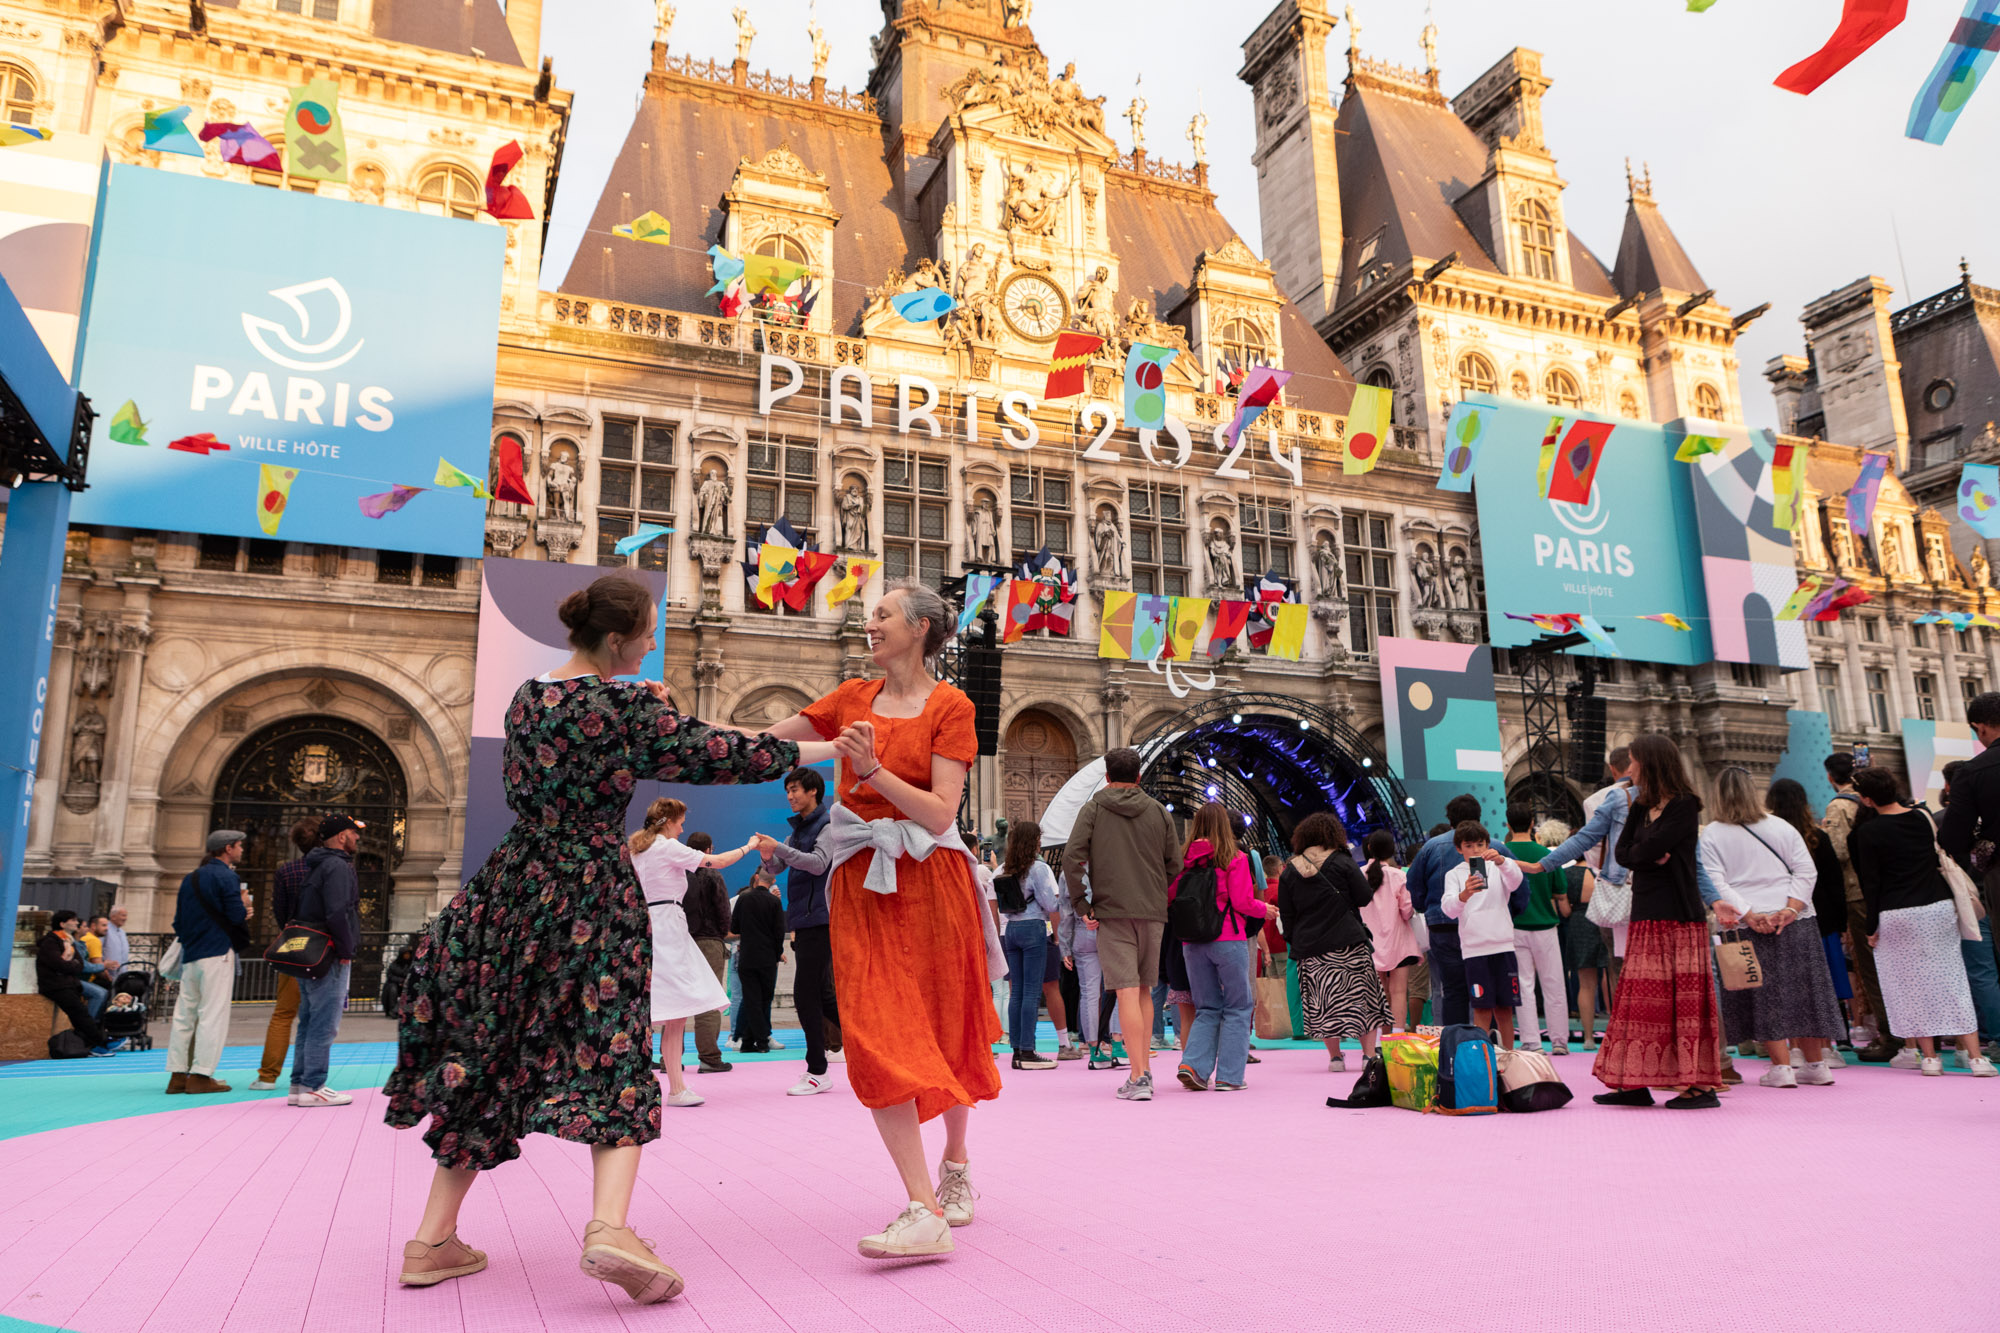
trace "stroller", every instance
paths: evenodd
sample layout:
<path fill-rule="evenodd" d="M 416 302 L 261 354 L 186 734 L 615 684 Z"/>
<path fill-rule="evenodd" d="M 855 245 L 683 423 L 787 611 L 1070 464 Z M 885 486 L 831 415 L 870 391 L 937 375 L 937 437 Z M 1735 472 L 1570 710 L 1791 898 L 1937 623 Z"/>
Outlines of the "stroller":
<path fill-rule="evenodd" d="M 150 1050 L 153 1046 L 147 1023 L 148 1006 L 146 1001 L 156 981 L 151 970 L 129 965 L 119 975 L 104 1009 L 99 1017 L 100 1025 L 110 1040 L 126 1038 L 130 1050 Z"/>

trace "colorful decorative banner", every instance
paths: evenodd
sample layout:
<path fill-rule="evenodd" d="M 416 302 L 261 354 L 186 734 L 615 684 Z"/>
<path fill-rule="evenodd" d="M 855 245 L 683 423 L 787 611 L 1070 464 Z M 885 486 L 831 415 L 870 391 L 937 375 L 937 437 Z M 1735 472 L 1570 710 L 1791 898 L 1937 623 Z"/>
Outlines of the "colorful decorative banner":
<path fill-rule="evenodd" d="M 1390 438 L 1393 394 L 1388 388 L 1359 383 L 1349 408 L 1343 445 L 1343 475 L 1360 475 L 1372 471 L 1379 461 L 1383 450 Z"/>
<path fill-rule="evenodd" d="M 1547 498 L 1555 464 L 1557 450 L 1564 419 L 1559 415 L 1550 419 L 1542 439 L 1538 459 L 1537 482 L 1536 494 L 1542 498 Z"/>
<path fill-rule="evenodd" d="M 1847 579 L 1836 578 L 1829 582 L 1823 583 L 1809 600 L 1802 614 L 1802 619 L 1827 620 L 1838 618 L 1836 603 L 1846 597 L 1852 586 Z M 1860 600 L 1866 600 L 1865 592 Z"/>
<path fill-rule="evenodd" d="M 1577 630 L 1584 635 L 1602 656 L 1617 657 L 1622 655 L 1603 626 L 1592 615 L 1584 614 L 1578 617 Z"/>
<path fill-rule="evenodd" d="M 142 419 L 135 402 L 128 399 L 113 416 L 108 429 L 109 438 L 114 441 L 130 445 L 145 446 L 151 443 L 144 437 L 149 425 Z"/>
<path fill-rule="evenodd" d="M 1074 571 L 1070 569 L 1044 545 L 1035 555 L 1022 562 L 1017 573 L 1017 579 L 1031 582 L 1036 586 L 1031 612 L 1022 628 L 1022 633 L 1045 629 L 1052 635 L 1067 637 L 1071 634 L 1075 608 L 1076 579 Z"/>
<path fill-rule="evenodd" d="M 882 561 L 850 556 L 847 561 L 847 572 L 828 592 L 826 601 L 829 608 L 842 604 L 859 593 L 882 566 Z"/>
<path fill-rule="evenodd" d="M 1125 364 L 1124 400 L 1125 427 L 1133 429 L 1164 429 L 1166 420 L 1165 370 L 1179 354 L 1177 349 L 1134 342 L 1127 353 Z"/>
<path fill-rule="evenodd" d="M 1006 580 L 1000 575 L 974 573 L 967 575 L 963 605 L 957 621 L 957 632 L 963 634 L 972 627 L 987 602 Z"/>
<path fill-rule="evenodd" d="M 488 500 L 493 498 L 483 482 L 440 457 L 433 481 L 434 486 L 445 488 L 470 488 L 477 499 Z"/>
<path fill-rule="evenodd" d="M 1418 824 L 1425 827 L 1442 819 L 1446 802 L 1462 793 L 1479 799 L 1483 817 L 1497 824 L 1504 814 L 1506 800 L 1505 775 L 1491 655 L 1489 647 L 1386 636 L 1376 640 L 1383 701 L 1386 757 L 1414 804 Z"/>
<path fill-rule="evenodd" d="M 339 85 L 333 80 L 315 79 L 291 89 L 285 136 L 289 175 L 303 178 L 343 182 L 348 179 L 348 163 L 343 128 L 338 109 Z"/>
<path fill-rule="evenodd" d="M 1640 619 L 1662 624 L 1668 627 L 1681 632 L 1692 632 L 1692 626 L 1679 616 L 1672 613 L 1659 613 L 1637 617 Z"/>
<path fill-rule="evenodd" d="M 1933 812 L 1944 809 L 1944 768 L 1953 761 L 1969 760 L 1982 752 L 1982 747 L 1971 727 L 1967 723 L 1901 718 L 1900 722 L 1905 762 L 1911 792 L 1916 802 L 1927 804 Z"/>
<path fill-rule="evenodd" d="M 799 553 L 797 548 L 766 542 L 759 545 L 757 574 L 753 594 L 758 604 L 767 607 L 773 607 L 777 604 L 772 592 L 780 585 L 790 582 L 798 573 L 796 559 Z"/>
<path fill-rule="evenodd" d="M 1241 434 L 1277 400 L 1293 372 L 1264 365 L 1257 365 L 1249 369 L 1238 394 L 1236 410 L 1223 436 L 1224 443 L 1234 446 Z"/>
<path fill-rule="evenodd" d="M 1765 436 L 1773 451 L 1772 466 L 1772 521 L 1775 528 L 1791 532 L 1795 527 L 1799 501 L 1803 490 L 1809 444 L 1804 442 L 1779 442 L 1774 433 L 1766 431 Z"/>
<path fill-rule="evenodd" d="M 1771 432 L 1728 426 L 1721 435 L 1722 447 L 1697 457 L 1687 468 L 1673 470 L 1688 483 L 1694 499 L 1707 608 L 1705 624 L 1714 660 L 1800 669 L 1809 665 L 1804 627 L 1779 622 L 1775 613 L 1793 591 L 1799 574 L 1791 531 L 1779 525 L 1778 498 L 1792 498 L 1794 513 L 1805 462 L 1802 452 L 1788 458 L 1788 476 L 1780 476 L 1780 446 Z M 1697 429 L 1692 419 L 1681 419 L 1669 428 Z"/>
<path fill-rule="evenodd" d="M 1211 600 L 1206 598 L 1172 597 L 1169 615 L 1169 637 L 1164 657 L 1177 661 L 1191 661 L 1195 645 L 1206 620 Z"/>
<path fill-rule="evenodd" d="M 1070 330 L 1059 332 L 1051 354 L 1044 396 L 1047 401 L 1083 394 L 1087 387 L 1087 374 L 1090 358 L 1105 342 L 1101 336 Z"/>
<path fill-rule="evenodd" d="M 1982 537 L 2000 537 L 2000 465 L 1984 464 L 1966 464 L 1962 469 L 1957 495 L 1958 516 Z"/>
<path fill-rule="evenodd" d="M 191 107 L 184 105 L 175 107 L 144 111 L 143 148 L 149 150 L 201 158 L 205 156 L 204 148 L 193 132 L 184 123 L 191 114 Z"/>
<path fill-rule="evenodd" d="M 288 502 L 290 489 L 299 474 L 299 469 L 277 467 L 266 464 L 260 466 L 257 511 L 259 525 L 267 536 L 276 536 Z"/>
<path fill-rule="evenodd" d="M 206 456 L 212 452 L 228 452 L 230 446 L 218 440 L 212 433 L 204 432 L 198 434 L 182 437 L 171 441 L 167 447 L 171 450 L 198 454 Z"/>
<path fill-rule="evenodd" d="M 283 170 L 283 159 L 274 146 L 258 131 L 248 123 L 207 122 L 198 134 L 202 142 L 219 140 L 218 151 L 223 161 L 245 165 L 252 168 L 279 171 Z"/>
<path fill-rule="evenodd" d="M 1216 622 L 1210 636 L 1207 652 L 1211 661 L 1218 662 L 1245 632 L 1252 607 L 1250 601 L 1229 599 L 1221 601 L 1217 606 Z"/>
<path fill-rule="evenodd" d="M 1829 716 L 1822 711 L 1792 709 L 1787 711 L 1788 733 L 1785 751 L 1774 769 L 1773 778 L 1791 778 L 1805 787 L 1808 800 L 1814 811 L 1823 813 L 1836 793 L 1825 773 L 1824 761 L 1834 750 Z"/>
<path fill-rule="evenodd" d="M 898 315 L 906 321 L 915 324 L 934 322 L 958 307 L 955 299 L 941 288 L 925 287 L 914 291 L 895 294 L 889 298 L 891 306 Z"/>
<path fill-rule="evenodd" d="M 1856 586 L 1848 586 L 1841 590 L 1822 594 L 1808 610 L 1808 618 L 1825 622 L 1837 621 L 1842 610 L 1860 605 L 1872 600 L 1872 594 L 1867 589 Z"/>
<path fill-rule="evenodd" d="M 361 511 L 368 519 L 378 520 L 390 513 L 399 511 L 417 495 L 423 492 L 424 488 L 395 484 L 390 491 L 361 497 L 357 502 Z"/>
<path fill-rule="evenodd" d="M 1716 0 L 1687 0 L 1687 11 L 1698 13 L 1705 12 L 1712 7 Z"/>
<path fill-rule="evenodd" d="M 1273 570 L 1268 570 L 1253 583 L 1246 583 L 1246 594 L 1251 608 L 1247 624 L 1248 640 L 1251 647 L 1267 649 L 1275 628 L 1273 608 L 1289 600 L 1292 585 Z"/>
<path fill-rule="evenodd" d="M 1170 610 L 1170 598 L 1152 594 L 1141 594 L 1136 597 L 1134 607 L 1131 660 L 1149 662 L 1158 659 L 1168 640 L 1168 618 Z"/>
<path fill-rule="evenodd" d="M 1906 137 L 1934 144 L 1942 144 L 1982 78 L 1988 73 L 2000 44 L 2000 0 L 1968 0 L 1934 68 L 1912 104 L 1906 128 Z"/>
<path fill-rule="evenodd" d="M 635 532 L 620 539 L 614 545 L 614 552 L 621 557 L 628 557 L 659 539 L 675 532 L 674 528 L 657 525 L 641 523 Z M 500 498 L 506 498 L 503 494 Z"/>
<path fill-rule="evenodd" d="M 1020 642 L 1029 630 L 1035 617 L 1035 607 L 1041 588 L 1034 579 L 1016 578 L 1008 583 L 1000 620 L 1000 641 L 1004 644 Z"/>
<path fill-rule="evenodd" d="M 1675 452 L 1674 459 L 1678 462 L 1691 462 L 1704 455 L 1720 452 L 1728 445 L 1728 437 L 1696 434 L 1688 434 L 1681 441 Z"/>
<path fill-rule="evenodd" d="M 1105 591 L 1102 615 L 1100 619 L 1100 658 L 1130 660 L 1133 655 L 1133 641 L 1136 606 L 1136 594 L 1116 589 Z"/>
<path fill-rule="evenodd" d="M 1904 20 L 1908 0 L 1844 0 L 1842 17 L 1834 32 L 1817 52 L 1787 69 L 1774 80 L 1775 86 L 1801 94 L 1809 94 L 1867 50 Z"/>
<path fill-rule="evenodd" d="M 1777 621 L 1796 621 L 1800 619 L 1807 607 L 1823 588 L 1824 584 L 1821 575 L 1809 573 L 1801 581 L 1773 617 Z"/>
<path fill-rule="evenodd" d="M 28 144 L 48 142 L 54 138 L 53 132 L 35 127 L 24 125 L 0 124 L 0 147 L 10 147 Z"/>
<path fill-rule="evenodd" d="M 1438 490 L 1457 492 L 1470 492 L 1480 451 L 1487 435 L 1491 419 L 1491 410 L 1477 405 L 1461 402 L 1453 406 L 1446 428 L 1446 449 L 1443 467 L 1437 485 Z"/>
<path fill-rule="evenodd" d="M 794 577 L 777 589 L 780 599 L 793 611 L 804 612 L 808 607 L 811 591 L 837 561 L 838 557 L 832 553 L 813 550 L 799 550 L 794 558 Z"/>
<path fill-rule="evenodd" d="M 1540 613 L 1520 614 L 1504 613 L 1506 619 L 1531 623 L 1547 634 L 1567 634 L 1576 632 L 1580 616 L 1575 613 Z"/>
<path fill-rule="evenodd" d="M 1273 629 L 1267 649 L 1268 656 L 1276 659 L 1298 661 L 1302 655 L 1309 615 L 1308 608 L 1302 603 L 1291 602 L 1278 605 L 1273 613 Z"/>
<path fill-rule="evenodd" d="M 496 451 L 497 473 L 492 497 L 498 500 L 532 506 L 535 502 L 525 482 L 525 466 L 521 441 L 513 435 L 501 435 Z"/>
<path fill-rule="evenodd" d="M 735 285 L 744 277 L 745 265 L 743 260 L 718 245 L 711 245 L 707 251 L 710 257 L 714 283 L 705 294 L 722 294 Z"/>
<path fill-rule="evenodd" d="M 743 257 L 742 262 L 746 288 L 752 296 L 764 293 L 781 296 L 785 295 L 792 286 L 809 275 L 810 269 L 808 265 L 776 256 L 754 254 Z"/>
<path fill-rule="evenodd" d="M 670 222 L 655 211 L 649 210 L 628 223 L 614 224 L 611 230 L 614 235 L 641 242 L 663 245 L 671 245 Z"/>
<path fill-rule="evenodd" d="M 1851 531 L 1858 539 L 1872 535 L 1873 518 L 1881 485 L 1887 470 L 1889 459 L 1884 453 L 1866 453 L 1863 458 L 1859 475 L 1847 494 L 1847 514 Z"/>
<path fill-rule="evenodd" d="M 1591 485 L 1600 463 L 1605 446 L 1614 428 L 1611 423 L 1579 420 L 1571 426 L 1555 458 L 1546 495 L 1549 500 L 1580 505 L 1589 503 Z"/>
<path fill-rule="evenodd" d="M 526 194 L 518 188 L 506 183 L 506 179 L 525 154 L 518 141 L 511 141 L 494 150 L 485 184 L 485 203 L 488 214 L 503 220 L 532 220 L 535 216 Z"/>

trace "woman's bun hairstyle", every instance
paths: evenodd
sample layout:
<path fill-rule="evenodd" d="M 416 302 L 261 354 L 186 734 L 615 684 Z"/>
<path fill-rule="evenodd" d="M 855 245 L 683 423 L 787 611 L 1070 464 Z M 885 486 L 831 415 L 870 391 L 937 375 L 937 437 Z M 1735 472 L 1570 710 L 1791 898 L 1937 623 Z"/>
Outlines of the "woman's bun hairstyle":
<path fill-rule="evenodd" d="M 594 580 L 587 588 L 568 594 L 558 606 L 558 616 L 567 630 L 570 644 L 581 652 L 596 652 L 610 634 L 631 637 L 640 634 L 646 625 L 652 603 L 651 594 L 644 585 L 631 578 L 617 575 L 607 575 Z"/>

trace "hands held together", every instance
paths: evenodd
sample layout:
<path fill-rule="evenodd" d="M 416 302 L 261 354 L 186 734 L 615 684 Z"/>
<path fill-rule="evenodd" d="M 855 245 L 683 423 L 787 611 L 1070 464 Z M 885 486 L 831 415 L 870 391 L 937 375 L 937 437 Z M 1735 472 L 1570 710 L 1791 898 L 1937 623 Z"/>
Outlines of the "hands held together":
<path fill-rule="evenodd" d="M 876 756 L 873 724 L 864 720 L 855 722 L 846 727 L 833 742 L 838 756 L 846 761 L 858 781 L 866 782 L 881 765 Z"/>

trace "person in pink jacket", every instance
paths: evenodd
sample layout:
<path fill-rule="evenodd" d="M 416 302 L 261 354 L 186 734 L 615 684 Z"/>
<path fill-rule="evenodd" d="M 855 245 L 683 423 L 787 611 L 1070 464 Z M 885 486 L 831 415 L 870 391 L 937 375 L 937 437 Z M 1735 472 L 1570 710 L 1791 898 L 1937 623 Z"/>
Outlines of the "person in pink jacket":
<path fill-rule="evenodd" d="M 1207 878 L 1208 867 L 1215 868 L 1216 904 L 1223 918 L 1219 937 L 1207 942 L 1181 942 L 1196 1012 L 1176 1075 L 1188 1090 L 1242 1090 L 1252 1031 L 1253 996 L 1249 966 L 1249 937 L 1262 928 L 1270 906 L 1257 898 L 1247 856 L 1237 848 L 1230 812 L 1212 801 L 1195 813 L 1181 876 L 1169 887 L 1169 906 L 1183 885 Z"/>
<path fill-rule="evenodd" d="M 1359 914 L 1373 936 L 1373 961 L 1389 999 L 1393 1031 L 1408 1031 L 1407 984 L 1420 952 L 1411 922 L 1412 906 L 1404 871 L 1393 863 L 1396 849 L 1394 834 L 1384 829 L 1370 834 L 1362 846 L 1368 859 L 1362 870 L 1375 895 Z"/>

